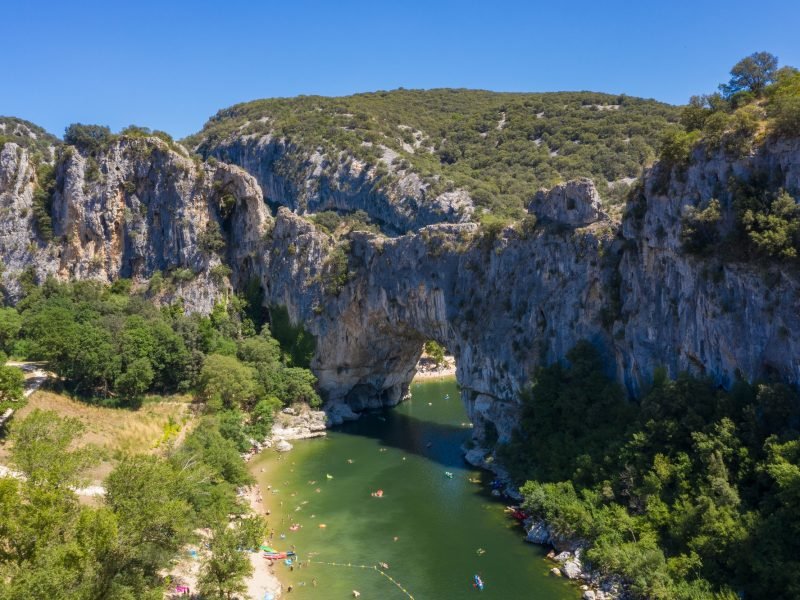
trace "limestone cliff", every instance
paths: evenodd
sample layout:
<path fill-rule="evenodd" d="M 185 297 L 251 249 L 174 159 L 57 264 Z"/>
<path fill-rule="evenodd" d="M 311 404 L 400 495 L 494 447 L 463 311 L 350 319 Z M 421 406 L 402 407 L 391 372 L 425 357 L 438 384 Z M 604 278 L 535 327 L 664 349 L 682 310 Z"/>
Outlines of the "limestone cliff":
<path fill-rule="evenodd" d="M 530 218 L 499 231 L 469 222 L 466 200 L 449 196 L 420 208 L 418 191 L 398 196 L 370 183 L 372 175 L 355 174 L 353 161 L 326 170 L 310 150 L 292 177 L 287 176 L 281 153 L 296 152 L 269 138 L 243 138 L 206 151 L 209 155 L 232 160 L 240 166 L 196 160 L 162 140 L 121 137 L 93 156 L 68 147 L 59 150 L 52 203 L 53 241 L 42 239 L 32 212 L 39 177 L 26 150 L 9 142 L 0 151 L 0 253 L 5 293 L 12 302 L 18 295 L 20 275 L 90 278 L 106 281 L 129 276 L 144 286 L 160 271 L 172 283 L 156 295 L 166 301 L 182 296 L 189 310 L 208 311 L 220 296 L 256 277 L 260 280 L 268 303 L 287 307 L 290 317 L 316 335 L 317 349 L 312 365 L 334 416 L 363 408 L 395 404 L 405 396 L 425 339 L 436 339 L 456 357 L 458 379 L 477 434 L 507 438 L 515 425 L 518 394 L 537 366 L 561 359 L 577 341 L 587 338 L 601 349 L 609 368 L 635 396 L 648 384 L 656 367 L 664 366 L 671 376 L 683 370 L 704 373 L 726 386 L 738 376 L 753 380 L 769 376 L 800 383 L 800 282 L 795 266 L 784 263 L 755 264 L 691 255 L 682 248 L 681 235 L 686 211 L 718 199 L 725 224 L 733 218 L 732 180 L 764 182 L 772 188 L 800 194 L 800 141 L 773 141 L 741 159 L 698 149 L 688 168 L 669 171 L 662 164 L 648 173 L 620 219 L 608 216 L 590 180 L 575 181 L 531 196 Z M 339 239 L 316 227 L 302 214 L 330 208 L 346 211 L 364 209 L 396 236 L 355 231 Z M 277 209 L 270 217 L 265 200 Z"/>
<path fill-rule="evenodd" d="M 621 222 L 612 222 L 603 212 L 592 184 L 584 181 L 537 195 L 530 208 L 541 220 L 535 228 L 509 227 L 493 238 L 472 224 L 439 224 L 422 228 L 418 233 L 391 238 L 362 233 L 350 236 L 348 282 L 335 296 L 325 291 L 323 271 L 335 241 L 286 209 L 278 212 L 273 259 L 265 272 L 264 284 L 273 303 L 287 305 L 294 320 L 304 322 L 319 340 L 314 367 L 331 402 L 346 402 L 356 409 L 398 402 L 405 394 L 424 339 L 436 339 L 456 356 L 462 395 L 480 436 L 486 421 L 494 423 L 502 440 L 513 428 L 518 394 L 536 366 L 558 360 L 582 337 L 598 345 L 608 360 L 609 373 L 618 376 L 633 394 L 638 394 L 661 365 L 673 376 L 683 370 L 709 375 L 722 385 L 730 385 L 738 375 L 750 380 L 776 376 L 793 383 L 800 381 L 800 286 L 794 266 L 728 262 L 689 255 L 681 247 L 682 216 L 687 206 L 701 205 L 713 197 L 720 199 L 725 211 L 733 210 L 731 194 L 725 183 L 731 176 L 743 180 L 769 173 L 772 187 L 800 191 L 800 143 L 766 145 L 757 154 L 733 161 L 722 155 L 704 156 L 701 149 L 687 172 L 666 173 L 669 182 L 666 194 L 655 191 L 665 174 L 656 169 L 645 178 L 642 193 L 632 200 Z M 288 240 L 296 240 L 290 254 L 282 250 Z"/>
<path fill-rule="evenodd" d="M 208 312 L 221 292 L 230 287 L 227 269 L 215 268 L 227 262 L 236 284 L 253 275 L 263 236 L 271 221 L 256 181 L 236 166 L 220 164 L 213 166 L 190 159 L 158 138 L 122 138 L 95 154 L 85 154 L 72 147 L 63 147 L 55 166 L 55 184 L 51 199 L 52 240 L 46 239 L 34 217 L 33 198 L 41 181 L 27 151 L 15 144 L 5 144 L 0 153 L 0 207 L 7 215 L 0 226 L 0 257 L 4 266 L 3 283 L 6 294 L 12 301 L 18 296 L 20 275 L 27 270 L 34 281 L 41 281 L 49 274 L 61 279 L 78 278 L 109 282 L 124 276 L 144 285 L 158 272 L 167 277 L 170 285 L 153 292 L 169 298 L 182 297 L 188 309 Z"/>
<path fill-rule="evenodd" d="M 398 155 L 388 148 L 383 148 L 380 163 L 384 171 L 382 176 L 376 165 L 369 166 L 365 162 L 343 153 L 334 157 L 322 154 L 318 149 L 307 150 L 270 135 L 235 136 L 219 144 L 198 148 L 205 155 L 239 165 L 255 176 L 263 190 L 265 200 L 273 206 L 285 206 L 300 215 L 328 210 L 347 212 L 363 210 L 386 231 L 393 234 L 405 232 L 438 222 L 464 222 L 469 220 L 473 212 L 472 202 L 468 194 L 461 189 L 432 195 L 429 186 L 414 172 L 401 167 Z M 388 181 L 384 179 L 390 172 L 393 176 Z"/>

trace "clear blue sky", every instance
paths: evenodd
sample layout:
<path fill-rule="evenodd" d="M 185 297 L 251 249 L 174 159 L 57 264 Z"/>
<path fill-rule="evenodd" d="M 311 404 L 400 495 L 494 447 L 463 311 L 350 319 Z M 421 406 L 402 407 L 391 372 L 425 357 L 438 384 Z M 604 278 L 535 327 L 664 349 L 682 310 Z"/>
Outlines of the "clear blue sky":
<path fill-rule="evenodd" d="M 800 65 L 800 3 L 796 0 L 727 1 L 641 0 L 466 1 L 230 0 L 224 2 L 152 0 L 65 1 L 9 0 L 2 7 L 3 68 L 0 77 L 0 114 L 26 118 L 59 135 L 70 122 L 109 124 L 114 131 L 131 123 L 166 130 L 178 138 L 195 131 L 220 108 L 256 98 L 310 94 L 336 95 L 395 88 L 465 87 L 509 91 L 592 90 L 649 97 L 681 104 L 693 93 L 711 92 L 738 59 L 760 49 L 779 55 L 782 64 Z"/>

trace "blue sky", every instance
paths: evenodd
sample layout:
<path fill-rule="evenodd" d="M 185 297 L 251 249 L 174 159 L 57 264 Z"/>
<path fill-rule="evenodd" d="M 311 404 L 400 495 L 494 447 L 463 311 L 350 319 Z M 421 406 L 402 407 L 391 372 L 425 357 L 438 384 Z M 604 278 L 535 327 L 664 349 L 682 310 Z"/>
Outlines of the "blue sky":
<path fill-rule="evenodd" d="M 649 97 L 681 104 L 692 94 L 712 91 L 738 59 L 760 49 L 779 55 L 782 64 L 800 65 L 800 1 L 780 0 L 710 2 L 702 0 L 576 1 L 382 1 L 230 0 L 226 2 L 151 0 L 93 2 L 10 0 L 2 8 L 3 69 L 0 78 L 0 114 L 24 117 L 59 135 L 72 122 L 108 124 L 114 131 L 131 123 L 165 130 L 179 138 L 198 130 L 218 109 L 256 98 L 310 94 L 336 95 L 395 88 L 467 87 L 506 91 L 592 90 Z"/>

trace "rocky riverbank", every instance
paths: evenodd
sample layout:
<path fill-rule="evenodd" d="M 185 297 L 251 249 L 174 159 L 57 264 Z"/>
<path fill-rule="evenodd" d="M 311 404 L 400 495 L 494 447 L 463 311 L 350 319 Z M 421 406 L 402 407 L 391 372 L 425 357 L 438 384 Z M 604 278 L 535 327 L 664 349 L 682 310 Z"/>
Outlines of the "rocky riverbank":
<path fill-rule="evenodd" d="M 243 457 L 247 462 L 255 455 L 263 450 L 271 448 L 279 452 L 288 452 L 293 448 L 291 441 L 326 436 L 328 426 L 328 415 L 323 411 L 312 410 L 307 406 L 285 408 L 277 414 L 270 435 L 263 441 L 251 440 L 252 447 Z"/>
<path fill-rule="evenodd" d="M 583 556 L 587 545 L 585 540 L 566 538 L 555 535 L 546 521 L 529 518 L 523 522 L 526 542 L 553 547 L 546 557 L 556 564 L 550 569 L 551 575 L 568 578 L 580 584 L 583 600 L 623 600 L 627 598 L 624 581 L 619 577 L 611 575 L 604 575 L 593 569 L 591 563 L 584 561 Z M 507 498 L 515 502 L 522 502 L 523 497 L 502 465 L 495 461 L 494 455 L 486 448 L 474 447 L 465 449 L 465 461 L 472 465 L 492 472 L 501 484 L 492 490 L 493 495 Z"/>

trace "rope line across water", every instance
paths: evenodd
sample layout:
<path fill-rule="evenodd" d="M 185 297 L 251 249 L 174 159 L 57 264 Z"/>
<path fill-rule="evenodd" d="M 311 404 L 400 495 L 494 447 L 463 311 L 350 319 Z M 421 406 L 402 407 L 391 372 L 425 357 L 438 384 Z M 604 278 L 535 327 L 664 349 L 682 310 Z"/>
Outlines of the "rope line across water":
<path fill-rule="evenodd" d="M 352 568 L 371 569 L 384 576 L 406 595 L 411 600 L 415 600 L 412 594 L 398 582 L 388 574 L 373 565 L 358 565 L 339 563 L 321 561 L 313 560 L 315 561 L 308 560 L 309 565 L 314 564 L 320 564 L 324 565 L 348 568 Z"/>

